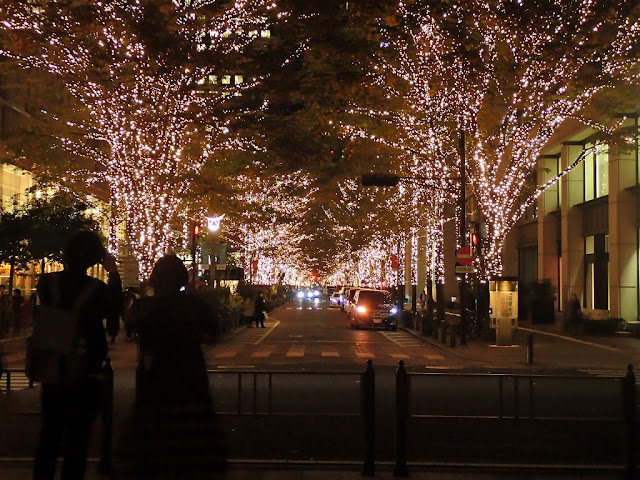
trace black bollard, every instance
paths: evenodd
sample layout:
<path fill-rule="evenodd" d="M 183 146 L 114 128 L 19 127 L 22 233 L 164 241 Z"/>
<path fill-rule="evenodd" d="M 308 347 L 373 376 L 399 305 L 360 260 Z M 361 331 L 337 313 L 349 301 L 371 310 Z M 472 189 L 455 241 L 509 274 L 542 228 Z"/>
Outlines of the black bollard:
<path fill-rule="evenodd" d="M 446 344 L 446 339 L 447 325 L 446 321 L 441 321 L 440 328 L 440 341 L 442 344 Z"/>
<path fill-rule="evenodd" d="M 99 473 L 105 475 L 111 474 L 112 470 L 112 454 L 113 432 L 113 370 L 109 357 L 106 357 L 103 372 L 101 408 L 102 432 L 101 456 L 97 468 Z"/>
<path fill-rule="evenodd" d="M 361 375 L 361 413 L 364 417 L 364 461 L 361 474 L 362 476 L 373 477 L 375 474 L 375 373 L 372 364 L 372 360 L 367 360 L 367 365 L 365 371 Z"/>
<path fill-rule="evenodd" d="M 526 364 L 529 365 L 533 364 L 533 357 L 534 359 L 533 350 L 533 333 L 529 333 L 527 337 L 526 361 Z"/>
<path fill-rule="evenodd" d="M 635 376 L 632 365 L 630 363 L 627 368 L 627 373 L 622 382 L 623 396 L 623 406 L 624 418 L 626 429 L 626 447 L 625 470 L 624 480 L 637 480 L 636 461 L 636 432 L 637 428 L 636 419 L 636 395 Z"/>
<path fill-rule="evenodd" d="M 406 425 L 409 414 L 409 377 L 404 366 L 404 362 L 400 359 L 398 368 L 396 372 L 396 413 L 395 417 L 396 427 L 396 439 L 395 464 L 393 473 L 394 477 L 408 477 L 408 472 L 406 456 L 407 438 L 407 427 Z"/>

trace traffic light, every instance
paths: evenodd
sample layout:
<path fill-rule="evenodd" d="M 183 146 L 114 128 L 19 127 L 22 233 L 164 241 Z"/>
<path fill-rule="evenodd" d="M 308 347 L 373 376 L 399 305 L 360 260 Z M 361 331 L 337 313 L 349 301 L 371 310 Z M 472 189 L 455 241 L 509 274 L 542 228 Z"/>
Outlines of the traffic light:
<path fill-rule="evenodd" d="M 475 248 L 476 247 L 478 246 L 478 234 L 474 232 L 470 233 L 470 246 Z"/>
<path fill-rule="evenodd" d="M 396 186 L 400 180 L 399 176 L 392 174 L 387 174 L 372 173 L 368 174 L 363 174 L 361 177 L 361 182 L 363 186 L 368 186 L 391 187 Z"/>
<path fill-rule="evenodd" d="M 192 230 L 192 235 L 194 240 L 200 237 L 201 235 L 201 226 L 198 224 L 194 224 Z"/>

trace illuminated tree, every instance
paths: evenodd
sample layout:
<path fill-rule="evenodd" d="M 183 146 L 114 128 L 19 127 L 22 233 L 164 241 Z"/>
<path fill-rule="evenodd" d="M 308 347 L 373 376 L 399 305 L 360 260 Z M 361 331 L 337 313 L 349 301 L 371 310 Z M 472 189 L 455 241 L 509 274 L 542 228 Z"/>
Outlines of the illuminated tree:
<path fill-rule="evenodd" d="M 0 7 L 0 54 L 15 61 L 24 69 L 38 69 L 57 76 L 76 103 L 73 109 L 38 112 L 41 118 L 58 120 L 68 131 L 59 136 L 57 143 L 79 160 L 68 176 L 88 183 L 107 182 L 114 205 L 124 211 L 130 243 L 139 262 L 141 276 L 147 277 L 155 260 L 168 250 L 182 194 L 189 189 L 204 163 L 218 152 L 227 149 L 255 148 L 229 132 L 230 114 L 235 96 L 254 86 L 259 79 L 225 78 L 230 68 L 241 61 L 242 53 L 252 42 L 259 41 L 275 16 L 273 1 L 243 0 L 224 4 L 211 0 L 174 1 L 162 0 L 117 0 L 105 2 L 33 0 L 28 2 L 6 0 Z M 93 163 L 86 169 L 86 159 Z"/>
<path fill-rule="evenodd" d="M 637 82 L 640 50 L 640 5 L 634 1 L 571 0 L 566 2 L 537 0 L 502 1 L 476 0 L 446 2 L 418 1 L 401 4 L 398 11 L 404 30 L 402 35 L 394 36 L 390 44 L 403 62 L 390 61 L 395 73 L 411 85 L 422 90 L 412 103 L 412 111 L 425 118 L 432 117 L 441 128 L 437 135 L 440 141 L 451 150 L 456 147 L 461 131 L 466 133 L 466 169 L 487 228 L 486 253 L 487 274 L 501 273 L 501 254 L 506 236 L 524 210 L 551 182 L 540 187 L 522 204 L 522 195 L 542 149 L 561 123 L 570 118 L 579 118 L 606 134 L 613 130 L 608 118 L 599 124 L 583 115 L 595 96 L 622 84 Z"/>
<path fill-rule="evenodd" d="M 278 283 L 299 284 L 303 278 L 309 278 L 308 260 L 300 244 L 307 238 L 301 227 L 310 202 L 316 189 L 308 175 L 300 171 L 285 175 L 275 175 L 264 169 L 253 173 L 240 175 L 227 180 L 235 192 L 230 199 L 230 204 L 236 206 L 235 213 L 231 213 L 225 227 L 244 262 L 245 277 L 253 283 L 262 284 L 274 284 Z"/>

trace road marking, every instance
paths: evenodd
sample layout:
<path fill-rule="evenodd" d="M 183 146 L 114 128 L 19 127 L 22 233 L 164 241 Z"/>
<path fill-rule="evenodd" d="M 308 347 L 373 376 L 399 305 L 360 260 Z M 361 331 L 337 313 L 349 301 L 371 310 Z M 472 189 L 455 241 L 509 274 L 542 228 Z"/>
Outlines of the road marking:
<path fill-rule="evenodd" d="M 227 351 L 221 352 L 215 355 L 215 358 L 230 358 L 236 355 L 237 353 L 237 351 L 233 350 L 231 351 Z"/>
<path fill-rule="evenodd" d="M 323 357 L 338 357 L 341 355 L 336 351 L 323 351 L 322 354 Z"/>
<path fill-rule="evenodd" d="M 410 357 L 408 355 L 404 354 L 390 354 L 391 357 L 398 359 L 409 359 Z"/>
<path fill-rule="evenodd" d="M 356 356 L 362 358 L 362 357 L 375 358 L 375 355 L 372 354 L 368 352 L 355 352 Z"/>
<path fill-rule="evenodd" d="M 436 354 L 426 354 L 424 355 L 427 359 L 432 360 L 444 360 L 444 358 L 442 355 Z"/>
<path fill-rule="evenodd" d="M 546 332 L 539 330 L 526 328 L 524 327 L 519 327 L 518 330 L 539 334 L 550 336 L 562 339 L 585 345 L 591 346 L 602 349 L 615 352 L 621 352 L 622 350 L 612 347 L 596 343 L 578 339 L 573 337 L 558 334 L 550 332 Z"/>
<path fill-rule="evenodd" d="M 268 357 L 271 353 L 273 349 L 273 346 L 264 346 L 252 354 L 251 357 L 264 358 Z"/>
<path fill-rule="evenodd" d="M 402 347 L 419 347 L 423 345 L 421 341 L 417 340 L 414 336 L 403 332 L 385 332 L 381 331 L 380 333 L 392 342 Z"/>
<path fill-rule="evenodd" d="M 304 345 L 300 346 L 292 346 L 288 351 L 286 354 L 287 357 L 300 357 L 304 356 L 306 347 Z"/>
<path fill-rule="evenodd" d="M 278 326 L 280 322 L 272 317 L 271 316 L 269 321 L 265 322 L 265 328 L 249 327 L 235 335 L 229 343 L 237 343 L 255 345 L 259 344 Z"/>

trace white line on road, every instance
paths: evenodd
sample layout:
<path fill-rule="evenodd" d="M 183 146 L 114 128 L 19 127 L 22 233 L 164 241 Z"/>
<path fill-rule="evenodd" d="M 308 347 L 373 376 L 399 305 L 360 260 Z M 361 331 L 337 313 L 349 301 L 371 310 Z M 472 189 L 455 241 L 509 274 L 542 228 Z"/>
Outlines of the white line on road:
<path fill-rule="evenodd" d="M 536 333 L 566 340 L 581 344 L 603 349 L 610 351 L 617 352 L 621 352 L 622 350 L 612 347 L 592 342 L 582 340 L 572 337 L 558 334 L 550 332 L 545 332 L 540 330 L 530 329 L 524 327 L 520 327 L 517 329 L 524 331 L 532 333 Z"/>
<path fill-rule="evenodd" d="M 305 352 L 305 346 L 292 346 L 288 351 L 286 354 L 287 357 L 300 357 L 304 356 Z"/>
<path fill-rule="evenodd" d="M 338 357 L 341 355 L 336 351 L 323 351 L 322 354 L 323 357 Z"/>

